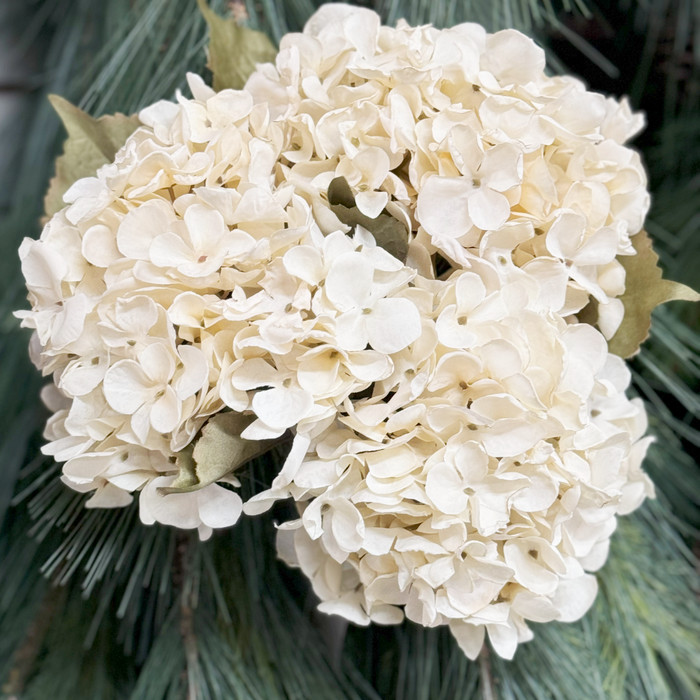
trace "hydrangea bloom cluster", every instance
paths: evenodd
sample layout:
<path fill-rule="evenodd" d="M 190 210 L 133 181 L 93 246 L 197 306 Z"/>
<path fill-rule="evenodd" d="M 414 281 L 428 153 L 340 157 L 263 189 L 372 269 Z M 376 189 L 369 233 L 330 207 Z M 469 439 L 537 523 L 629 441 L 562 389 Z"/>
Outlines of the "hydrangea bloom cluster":
<path fill-rule="evenodd" d="M 324 188 L 333 175 L 344 175 L 356 193 L 359 210 L 372 217 L 384 209 L 410 219 L 418 242 L 427 253 L 438 251 L 457 267 L 469 267 L 470 253 L 492 260 L 502 256 L 545 282 L 564 276 L 569 280 L 565 297 L 551 308 L 567 316 L 582 310 L 592 295 L 599 303 L 599 325 L 606 338 L 613 337 L 624 311 L 618 297 L 624 290 L 625 272 L 615 256 L 635 254 L 629 238 L 640 231 L 649 205 L 646 176 L 637 153 L 622 145 L 643 127 L 643 116 L 632 113 L 628 104 L 587 91 L 577 78 L 545 75 L 545 53 L 523 34 L 510 29 L 489 36 L 479 24 L 464 24 L 440 31 L 430 26 L 413 28 L 401 21 L 396 28 L 382 26 L 375 12 L 333 4 L 321 8 L 302 33 L 284 36 L 276 64 L 263 66 L 248 80 L 247 89 L 271 110 L 271 116 L 290 124 L 293 151 L 287 179 L 309 188 L 318 210 Z M 514 221 L 524 223 L 517 236 L 497 234 Z"/>
<path fill-rule="evenodd" d="M 309 576 L 325 610 L 362 624 L 399 622 L 404 615 L 424 625 L 448 624 L 467 655 L 477 655 L 486 629 L 498 653 L 507 657 L 530 635 L 525 620 L 577 620 L 596 597 L 594 570 L 603 564 L 617 515 L 632 511 L 653 489 L 640 467 L 648 443 L 643 405 L 624 396 L 630 378 L 622 361 L 607 353 L 607 342 L 621 321 L 625 273 L 616 256 L 634 254 L 629 237 L 639 231 L 649 202 L 637 154 L 622 145 L 642 124 L 626 105 L 585 91 L 578 80 L 546 77 L 542 50 L 513 30 L 488 35 L 475 24 L 439 31 L 431 27 L 382 27 L 375 13 L 343 5 L 324 5 L 301 33 L 284 37 L 276 65 L 260 65 L 243 90 L 212 91 L 197 76 L 188 76 L 193 98 L 155 104 L 139 113 L 142 124 L 108 166 L 74 184 L 65 195 L 66 208 L 50 219 L 38 241 L 26 239 L 19 252 L 33 310 L 17 313 L 34 332 L 31 350 L 36 365 L 55 380 L 43 394 L 54 414 L 47 425 L 45 452 L 65 463 L 63 480 L 73 488 L 92 493 L 88 507 L 118 507 L 130 503 L 137 490 L 142 520 L 198 529 L 202 538 L 285 497 L 298 501 L 301 518 L 280 528 L 279 553 Z M 225 409 L 252 416 L 242 438 L 265 441 L 293 433 L 291 452 L 271 488 L 242 505 L 234 474 L 189 493 L 167 493 L 177 474 L 176 455 L 194 441 L 209 418 Z M 377 217 L 392 217 L 405 231 L 406 259 L 392 256 L 369 230 Z M 328 196 L 329 185 L 342 177 L 366 226 L 350 225 Z M 592 296 L 598 302 L 600 331 L 575 319 Z M 436 259 L 450 268 L 436 274 Z"/>
<path fill-rule="evenodd" d="M 250 500 L 243 508 L 254 514 L 273 499 L 291 496 L 300 503 L 301 519 L 282 525 L 278 546 L 281 556 L 311 579 L 324 611 L 339 614 L 359 624 L 400 622 L 404 616 L 426 626 L 448 624 L 467 656 L 476 658 L 487 631 L 497 653 L 510 659 L 519 643 L 533 637 L 525 621 L 577 620 L 589 607 L 597 594 L 596 578 L 590 574 L 604 564 L 617 515 L 633 511 L 654 489 L 640 466 L 651 438 L 643 438 L 647 421 L 642 402 L 624 397 L 631 376 L 622 359 L 608 353 L 603 335 L 587 324 L 570 324 L 541 304 L 538 285 L 527 286 L 485 261 L 473 261 L 471 269 L 454 275 L 441 286 L 416 284 L 424 296 L 423 333 L 412 346 L 393 356 L 395 375 L 376 385 L 374 397 L 347 403 L 335 423 L 312 441 L 311 450 L 295 472 L 279 474 L 271 489 Z"/>
<path fill-rule="evenodd" d="M 21 314 L 24 325 L 34 328 L 34 361 L 55 378 L 49 401 L 58 410 L 49 422 L 45 452 L 64 462 L 64 480 L 78 490 L 94 491 L 89 507 L 127 505 L 134 490 L 140 490 L 141 519 L 201 530 L 204 537 L 214 528 L 233 524 L 242 512 L 239 495 L 214 483 L 195 493 L 159 495 L 175 478 L 174 455 L 190 443 L 209 416 L 224 409 L 254 412 L 257 418 L 243 434 L 247 439 L 267 439 L 333 419 L 344 398 L 392 374 L 391 354 L 404 348 L 420 335 L 420 311 L 404 294 L 416 273 L 375 244 L 367 231 L 348 238 L 342 231 L 323 237 L 309 204 L 291 184 L 276 179 L 285 144 L 284 125 L 270 120 L 266 105 L 255 105 L 249 93 L 229 90 L 216 94 L 191 75 L 194 99 L 158 103 L 140 113 L 143 124 L 119 153 L 115 163 L 76 183 L 64 197 L 71 204 L 48 223 L 39 241 L 26 240 L 19 251 L 33 309 Z"/>

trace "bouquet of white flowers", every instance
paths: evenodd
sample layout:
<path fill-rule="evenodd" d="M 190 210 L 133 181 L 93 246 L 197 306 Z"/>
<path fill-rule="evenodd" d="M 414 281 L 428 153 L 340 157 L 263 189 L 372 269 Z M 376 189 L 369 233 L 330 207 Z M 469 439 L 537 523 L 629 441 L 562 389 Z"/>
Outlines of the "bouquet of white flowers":
<path fill-rule="evenodd" d="M 625 395 L 631 377 L 624 361 L 647 335 L 651 308 L 668 298 L 698 299 L 692 290 L 663 280 L 643 227 L 650 200 L 640 156 L 626 144 L 645 124 L 627 103 L 589 92 L 577 78 L 546 74 L 544 51 L 514 29 L 488 34 L 480 25 L 383 27 L 373 11 L 329 3 L 312 16 L 303 32 L 284 36 L 277 54 L 251 31 L 250 69 L 232 63 L 224 22 L 204 7 L 212 32 L 210 55 L 216 91 L 195 74 L 187 75 L 192 96 L 157 102 L 131 117 L 92 118 L 56 97 L 54 103 L 72 136 L 47 201 L 49 218 L 39 240 L 25 239 L 19 251 L 32 309 L 16 313 L 34 332 L 30 353 L 40 371 L 53 379 L 42 396 L 51 410 L 43 451 L 63 464 L 63 481 L 75 490 L 92 493 L 87 508 L 128 506 L 137 492 L 141 521 L 198 530 L 201 538 L 269 509 L 279 499 L 294 499 L 300 518 L 279 524 L 278 555 L 309 578 L 323 610 L 357 623 L 448 625 L 467 657 L 477 658 L 487 630 L 494 651 L 508 659 L 533 634 L 526 622 L 577 621 L 592 605 L 618 516 L 633 512 L 655 490 L 641 467 L 650 439 L 643 402 Z M 269 487 L 242 503 L 235 469 L 283 441 L 290 445 L 285 462 Z M 70 160 L 93 149 L 93 172 L 72 182 Z"/>

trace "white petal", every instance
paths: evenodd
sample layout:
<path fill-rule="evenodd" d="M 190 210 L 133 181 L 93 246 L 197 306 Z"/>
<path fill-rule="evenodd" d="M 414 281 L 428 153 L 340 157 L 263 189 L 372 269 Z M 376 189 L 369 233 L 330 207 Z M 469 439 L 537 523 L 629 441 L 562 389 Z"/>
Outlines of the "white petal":
<path fill-rule="evenodd" d="M 574 622 L 580 619 L 591 607 L 597 594 L 598 586 L 596 576 L 589 574 L 575 579 L 562 579 L 552 599 L 553 604 L 559 612 L 559 620 L 566 622 Z"/>
<path fill-rule="evenodd" d="M 586 223 L 584 217 L 572 211 L 563 211 L 556 219 L 550 228 L 546 236 L 546 247 L 551 254 L 563 260 L 573 260 L 580 245 L 583 238 Z"/>
<path fill-rule="evenodd" d="M 317 609 L 321 612 L 327 614 L 340 616 L 359 626 L 366 626 L 370 624 L 371 619 L 363 610 L 359 602 L 355 603 L 340 599 L 342 600 L 326 601 L 319 604 Z"/>
<path fill-rule="evenodd" d="M 323 261 L 320 252 L 311 246 L 303 245 L 293 247 L 284 255 L 283 260 L 285 268 L 289 274 L 293 275 L 315 286 L 320 282 L 323 277 L 324 271 Z"/>
<path fill-rule="evenodd" d="M 89 393 L 98 386 L 103 379 L 108 366 L 106 358 L 94 358 L 101 361 L 96 364 L 88 363 L 82 365 L 70 366 L 62 373 L 60 384 L 61 390 L 70 396 L 84 396 Z"/>
<path fill-rule="evenodd" d="M 139 295 L 126 299 L 119 299 L 116 305 L 115 312 L 116 320 L 121 327 L 128 332 L 133 333 L 134 337 L 146 336 L 150 330 L 157 322 L 159 314 L 157 305 L 149 296 Z"/>
<path fill-rule="evenodd" d="M 563 307 L 565 302 L 568 278 L 568 271 L 562 262 L 547 257 L 537 257 L 524 264 L 521 268 L 536 279 L 539 285 L 540 293 L 537 302 L 538 307 L 544 310 L 550 310 L 558 313 Z"/>
<path fill-rule="evenodd" d="M 503 550 L 506 564 L 514 571 L 514 579 L 526 588 L 537 594 L 550 595 L 556 590 L 560 580 L 558 576 L 546 568 L 541 560 L 539 551 L 534 548 L 530 550 L 528 543 L 511 540 L 506 542 Z"/>
<path fill-rule="evenodd" d="M 417 454 L 407 445 L 400 446 L 387 448 L 366 454 L 365 459 L 371 474 L 378 479 L 391 479 L 403 476 L 414 470 L 418 465 Z"/>
<path fill-rule="evenodd" d="M 149 435 L 151 431 L 151 424 L 150 420 L 151 414 L 151 407 L 150 403 L 144 403 L 140 408 L 135 411 L 131 418 L 130 427 L 138 442 L 143 445 L 147 443 Z"/>
<path fill-rule="evenodd" d="M 301 361 L 297 373 L 297 380 L 301 387 L 310 393 L 315 396 L 320 396 L 332 390 L 338 380 L 339 363 L 336 359 L 332 359 L 328 353 L 321 355 L 317 355 Z"/>
<path fill-rule="evenodd" d="M 371 621 L 380 625 L 397 625 L 402 623 L 404 619 L 404 614 L 400 608 L 390 605 L 373 605 L 370 612 Z"/>
<path fill-rule="evenodd" d="M 456 238 L 468 232 L 472 228 L 472 223 L 467 206 L 468 199 L 473 190 L 471 180 L 464 178 L 444 178 L 432 175 L 425 183 L 421 189 L 418 196 L 416 213 L 421 224 L 427 233 L 433 236 L 440 235 Z M 448 201 L 450 206 L 445 206 Z"/>
<path fill-rule="evenodd" d="M 217 484 L 213 483 L 197 492 L 198 498 L 199 513 L 202 523 L 212 528 L 220 528 L 232 526 L 238 521 L 242 511 L 242 501 L 239 495 Z"/>
<path fill-rule="evenodd" d="M 40 241 L 34 241 L 30 239 L 25 239 L 25 243 L 29 242 L 27 246 L 23 245 L 19 252 L 23 254 L 21 268 L 29 288 L 41 298 L 44 303 L 51 304 L 62 299 L 61 282 L 68 272 L 68 265 L 61 255 L 48 245 Z"/>
<path fill-rule="evenodd" d="M 178 349 L 178 353 L 184 366 L 182 374 L 178 376 L 174 383 L 178 399 L 182 401 L 200 391 L 206 385 L 209 372 L 209 369 L 205 355 L 199 348 L 189 345 L 181 345 Z"/>
<path fill-rule="evenodd" d="M 290 428 L 308 415 L 313 406 L 313 398 L 308 392 L 296 387 L 289 388 L 274 388 L 256 393 L 252 402 L 253 409 L 258 417 L 267 425 L 274 429 Z"/>
<path fill-rule="evenodd" d="M 187 82 L 194 99 L 200 102 L 205 102 L 210 98 L 214 97 L 216 93 L 213 89 L 208 86 L 200 76 L 194 73 L 188 72 L 186 75 Z"/>
<path fill-rule="evenodd" d="M 558 618 L 558 612 L 552 603 L 550 599 L 544 596 L 537 596 L 525 590 L 521 590 L 515 597 L 513 601 L 513 610 L 526 619 L 536 622 L 549 622 Z"/>
<path fill-rule="evenodd" d="M 367 317 L 360 308 L 344 313 L 336 319 L 336 326 L 335 330 L 336 340 L 338 344 L 342 349 L 350 351 L 360 351 L 365 349 L 368 343 L 368 334 L 366 320 Z"/>
<path fill-rule="evenodd" d="M 471 272 L 463 272 L 457 279 L 455 290 L 458 310 L 462 313 L 468 313 L 479 306 L 486 296 L 486 289 L 483 281 L 479 275 Z"/>
<path fill-rule="evenodd" d="M 455 638 L 460 648 L 467 657 L 472 661 L 476 660 L 483 646 L 485 635 L 485 627 L 482 625 L 474 625 L 463 622 L 460 620 L 452 620 L 449 624 L 450 631 Z"/>
<path fill-rule="evenodd" d="M 252 358 L 244 361 L 242 365 L 234 370 L 231 377 L 231 382 L 234 388 L 245 391 L 265 386 L 272 386 L 281 382 L 280 375 L 277 369 L 261 358 Z"/>
<path fill-rule="evenodd" d="M 438 509 L 447 514 L 458 515 L 464 511 L 469 500 L 465 493 L 461 477 L 455 468 L 445 462 L 434 465 L 428 473 L 426 480 L 426 492 L 428 496 Z"/>
<path fill-rule="evenodd" d="M 374 527 L 365 527 L 365 533 L 363 543 L 363 549 L 372 555 L 379 556 L 389 553 L 396 536 L 392 530 L 388 530 L 384 528 Z"/>
<path fill-rule="evenodd" d="M 169 487 L 174 480 L 174 475 L 154 478 L 143 490 L 140 497 L 143 507 L 141 518 L 144 519 L 144 512 L 156 521 L 166 525 L 170 525 L 184 529 L 195 529 L 202 523 L 199 514 L 199 500 L 197 492 L 162 495 L 156 490 L 161 487 Z"/>
<path fill-rule="evenodd" d="M 175 359 L 172 352 L 162 343 L 154 343 L 147 346 L 141 353 L 139 357 L 139 363 L 143 370 L 154 384 L 164 384 L 168 382 L 172 376 L 175 370 Z"/>
<path fill-rule="evenodd" d="M 116 246 L 116 236 L 107 226 L 101 225 L 96 225 L 89 228 L 84 234 L 82 244 L 82 253 L 86 260 L 96 266 L 106 268 L 113 262 L 122 256 Z"/>
<path fill-rule="evenodd" d="M 128 415 L 135 413 L 137 409 L 150 399 L 154 392 L 149 379 L 143 371 L 138 363 L 131 360 L 122 360 L 111 367 L 106 374 L 103 383 L 105 398 L 112 409 L 120 413 Z"/>
<path fill-rule="evenodd" d="M 299 471 L 306 456 L 310 441 L 309 436 L 303 433 L 297 433 L 294 438 L 291 449 L 282 468 L 273 481 L 272 486 L 272 490 L 282 489 L 294 481 Z"/>
<path fill-rule="evenodd" d="M 519 490 L 510 498 L 510 506 L 523 512 L 533 512 L 546 510 L 556 501 L 559 490 L 558 484 L 550 477 L 539 474 L 535 474 L 530 480 L 529 485 Z"/>
<path fill-rule="evenodd" d="M 367 191 L 358 193 L 355 198 L 356 204 L 360 212 L 373 219 L 377 217 L 381 213 L 388 203 L 388 194 L 384 192 Z"/>
<path fill-rule="evenodd" d="M 488 150 L 478 174 L 483 184 L 498 192 L 503 192 L 520 184 L 523 177 L 523 154 L 513 143 L 502 143 Z"/>
<path fill-rule="evenodd" d="M 241 437 L 248 440 L 269 440 L 279 437 L 284 434 L 285 428 L 273 428 L 268 426 L 259 419 L 255 419 L 241 434 Z M 284 498 L 287 494 L 283 496 L 277 496 L 274 498 Z"/>
<path fill-rule="evenodd" d="M 607 303 L 598 305 L 598 325 L 605 338 L 609 340 L 613 337 L 619 328 L 624 317 L 625 310 L 623 302 L 619 299 L 609 299 Z"/>
<path fill-rule="evenodd" d="M 401 298 L 393 298 L 389 299 L 380 299 L 374 303 L 369 314 L 364 317 L 369 341 L 374 350 L 387 354 L 393 354 L 405 348 L 420 337 L 422 329 L 419 311 L 413 303 L 407 299 Z"/>
<path fill-rule="evenodd" d="M 455 454 L 454 459 L 455 464 L 463 478 L 465 486 L 474 486 L 482 481 L 488 473 L 488 469 L 489 459 L 477 442 L 464 442 L 459 448 Z"/>
<path fill-rule="evenodd" d="M 390 359 L 385 354 L 368 350 L 363 352 L 351 352 L 346 364 L 354 376 L 361 381 L 366 382 L 373 382 L 385 378 L 390 375 L 393 367 Z"/>
<path fill-rule="evenodd" d="M 125 257 L 136 260 L 149 260 L 149 249 L 153 240 L 161 234 L 165 233 L 170 223 L 176 219 L 171 206 L 160 200 L 153 200 L 143 204 L 137 209 L 130 211 L 122 221 L 117 232 L 117 246 L 119 250 Z"/>
<path fill-rule="evenodd" d="M 487 49 L 482 57 L 481 64 L 482 69 L 491 72 L 503 86 L 514 84 L 523 84 L 543 78 L 543 74 L 545 66 L 545 55 L 543 50 L 535 44 L 533 40 L 516 30 L 509 29 L 487 36 Z"/>
<path fill-rule="evenodd" d="M 193 246 L 195 251 L 205 253 L 213 253 L 216 246 L 220 240 L 228 230 L 220 213 L 207 205 L 199 204 L 193 204 L 185 210 L 184 219 L 187 226 Z"/>
<path fill-rule="evenodd" d="M 150 259 L 155 265 L 165 268 L 177 267 L 183 265 L 195 262 L 197 259 L 193 251 L 180 236 L 171 232 L 167 232 L 155 238 L 151 244 L 149 250 L 149 255 Z"/>
<path fill-rule="evenodd" d="M 461 349 L 472 347 L 476 341 L 477 337 L 467 324 L 467 316 L 458 311 L 456 305 L 448 305 L 441 313 L 437 320 L 436 327 L 437 332 L 440 342 L 448 348 Z"/>
<path fill-rule="evenodd" d="M 345 499 L 336 499 L 332 502 L 331 511 L 331 529 L 334 537 L 339 546 L 346 552 L 353 552 L 357 551 L 362 547 L 365 530 L 364 521 L 361 514 L 354 505 Z"/>
<path fill-rule="evenodd" d="M 131 504 L 133 497 L 130 493 L 110 483 L 106 483 L 94 492 L 93 496 L 85 503 L 85 508 L 120 508 Z"/>
<path fill-rule="evenodd" d="M 494 230 L 499 228 L 505 224 L 510 215 L 510 206 L 505 196 L 485 186 L 475 190 L 468 200 L 468 209 L 469 215 L 475 226 L 484 230 Z"/>
<path fill-rule="evenodd" d="M 617 252 L 619 241 L 618 233 L 611 227 L 606 227 L 596 231 L 591 235 L 587 237 L 575 255 L 575 263 L 580 266 L 597 265 L 604 265 L 615 259 Z"/>
<path fill-rule="evenodd" d="M 512 659 L 517 648 L 518 640 L 518 634 L 516 628 L 510 623 L 507 625 L 502 625 L 490 624 L 486 626 L 488 631 L 491 644 L 498 655 L 505 659 Z"/>
<path fill-rule="evenodd" d="M 500 419 L 490 426 L 479 430 L 487 454 L 496 457 L 510 457 L 515 456 L 533 447 L 540 438 L 540 431 L 530 424 L 520 420 L 508 419 Z"/>
<path fill-rule="evenodd" d="M 372 285 L 374 269 L 366 257 L 359 253 L 352 252 L 342 255 L 335 259 L 331 267 L 326 280 L 325 290 L 329 300 L 341 311 L 362 308 L 366 304 Z"/>
<path fill-rule="evenodd" d="M 90 304 L 87 298 L 84 294 L 78 294 L 65 300 L 61 312 L 56 316 L 51 336 L 51 344 L 56 348 L 62 348 L 79 338 L 83 332 L 86 316 L 90 308 Z"/>
<path fill-rule="evenodd" d="M 181 414 L 181 404 L 172 388 L 167 386 L 163 395 L 156 400 L 151 409 L 150 418 L 151 424 L 156 431 L 164 434 L 173 432 L 180 422 Z"/>
<path fill-rule="evenodd" d="M 244 391 L 234 388 L 231 383 L 231 378 L 229 374 L 222 374 L 218 387 L 221 399 L 227 406 L 238 412 L 242 412 L 248 409 L 249 403 L 248 394 Z"/>

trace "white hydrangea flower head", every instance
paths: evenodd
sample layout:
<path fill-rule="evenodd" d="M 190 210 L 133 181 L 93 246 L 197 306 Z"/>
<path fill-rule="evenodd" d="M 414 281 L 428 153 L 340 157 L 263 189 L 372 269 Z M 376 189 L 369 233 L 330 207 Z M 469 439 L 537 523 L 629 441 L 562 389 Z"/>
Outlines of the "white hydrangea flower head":
<path fill-rule="evenodd" d="M 632 113 L 628 103 L 587 91 L 580 81 L 570 76 L 549 77 L 545 72 L 545 54 L 531 39 L 512 29 L 488 35 L 481 26 L 467 23 L 439 31 L 430 25 L 414 28 L 400 20 L 396 28 L 382 26 L 374 11 L 327 3 L 309 21 L 303 33 L 284 36 L 275 66 L 262 66 L 246 83 L 256 102 L 268 105 L 272 117 L 291 125 L 285 172 L 290 182 L 303 182 L 313 193 L 317 217 L 330 178 L 343 175 L 355 192 L 358 209 L 373 218 L 385 207 L 397 217 L 401 211 L 413 222 L 416 238 L 430 254 L 438 252 L 455 267 L 468 269 L 469 252 L 491 259 L 498 253 L 521 268 L 535 258 L 543 259 L 530 270 L 535 277 L 566 276 L 569 280 L 565 298 L 556 310 L 566 316 L 578 313 L 594 297 L 599 304 L 599 328 L 610 339 L 622 321 L 625 272 L 615 256 L 635 254 L 629 238 L 640 231 L 649 206 L 646 178 L 638 153 L 623 145 L 644 126 L 643 116 Z M 528 224 L 525 234 L 515 239 L 499 235 L 509 224 Z"/>
<path fill-rule="evenodd" d="M 518 644 L 533 636 L 525 621 L 574 621 L 587 612 L 598 590 L 593 572 L 604 564 L 617 515 L 631 512 L 654 490 L 640 466 L 649 443 L 643 403 L 623 395 L 631 377 L 622 359 L 608 353 L 604 337 L 590 325 L 570 323 L 541 304 L 537 281 L 527 285 L 483 260 L 474 259 L 471 271 L 458 272 L 442 283 L 415 281 L 431 300 L 420 340 L 392 357 L 399 372 L 376 384 L 372 397 L 345 403 L 335 422 L 311 440 L 307 456 L 291 471 L 280 474 L 270 488 L 243 505 L 250 514 L 266 509 L 275 499 L 293 496 L 299 503 L 301 519 L 281 525 L 278 546 L 282 558 L 308 575 L 326 613 L 340 614 L 358 624 L 401 622 L 403 615 L 424 626 L 448 625 L 467 656 L 476 658 L 487 631 L 497 653 L 511 659 Z"/>
<path fill-rule="evenodd" d="M 175 455 L 192 442 L 208 418 L 223 409 L 254 413 L 257 418 L 243 434 L 248 439 L 271 439 L 295 427 L 300 451 L 308 433 L 332 420 L 344 400 L 394 372 L 390 354 L 402 350 L 421 334 L 419 309 L 402 294 L 417 273 L 379 247 L 361 226 L 349 237 L 345 226 L 325 237 L 318 227 L 308 194 L 279 175 L 288 126 L 271 120 L 268 110 L 245 91 L 226 90 L 216 94 L 196 76 L 188 76 L 194 99 L 158 103 L 140 112 L 143 125 L 128 140 L 112 164 L 73 185 L 64 199 L 71 205 L 50 219 L 38 241 L 26 240 L 19 251 L 33 310 L 19 313 L 24 325 L 35 329 L 35 360 L 45 374 L 52 374 L 62 401 L 47 430 L 45 452 L 64 462 L 64 482 L 81 491 L 95 491 L 89 507 L 119 507 L 131 502 L 131 492 L 139 489 L 142 520 L 198 529 L 205 538 L 213 528 L 232 525 L 241 514 L 241 497 L 216 483 L 193 493 L 159 495 L 175 481 Z"/>
<path fill-rule="evenodd" d="M 308 575 L 324 609 L 360 624 L 400 622 L 404 616 L 425 626 L 448 625 L 468 657 L 477 656 L 487 631 L 497 653 L 509 658 L 531 634 L 526 621 L 577 620 L 597 594 L 593 572 L 604 563 L 617 516 L 634 510 L 654 490 L 640 467 L 648 442 L 643 404 L 625 397 L 630 372 L 606 347 L 624 315 L 625 270 L 616 257 L 635 254 L 629 238 L 640 230 L 650 200 L 639 156 L 623 144 L 644 125 L 627 104 L 587 92 L 574 78 L 546 76 L 544 52 L 515 30 L 490 35 L 473 23 L 446 29 L 382 26 L 375 12 L 327 3 L 311 18 L 303 33 L 284 36 L 276 64 L 259 65 L 242 90 L 211 91 L 198 76 L 188 76 L 192 97 L 158 102 L 139 113 L 141 124 L 108 166 L 74 184 L 63 197 L 67 206 L 47 223 L 38 241 L 26 239 L 19 250 L 32 309 L 16 313 L 34 333 L 30 351 L 37 366 L 54 381 L 42 394 L 53 415 L 47 423 L 45 453 L 64 463 L 62 480 L 77 491 L 92 492 L 87 507 L 122 507 L 138 492 L 141 520 L 200 530 L 201 538 L 289 497 L 298 502 L 300 519 L 280 527 L 279 554 Z M 224 410 L 251 416 L 242 438 L 257 441 L 293 436 L 292 449 L 270 488 L 243 504 L 230 474 L 193 492 L 174 492 L 179 455 L 197 440 L 208 420 Z M 599 331 L 575 317 L 593 298 L 599 307 Z M 342 181 L 354 204 L 336 204 L 329 192 Z M 388 222 L 400 253 L 390 254 L 380 226 Z"/>

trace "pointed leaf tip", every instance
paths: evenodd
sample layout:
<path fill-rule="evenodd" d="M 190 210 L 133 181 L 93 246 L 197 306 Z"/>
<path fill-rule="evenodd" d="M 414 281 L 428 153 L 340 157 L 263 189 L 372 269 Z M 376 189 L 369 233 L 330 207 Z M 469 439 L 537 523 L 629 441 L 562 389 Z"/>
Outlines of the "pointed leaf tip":
<path fill-rule="evenodd" d="M 197 0 L 199 8 L 209 27 L 208 65 L 213 75 L 213 87 L 217 92 L 226 89 L 242 89 L 251 74 L 259 63 L 274 62 L 278 50 L 264 33 L 250 29 L 238 23 L 234 19 L 221 17 L 211 10 L 206 0 Z"/>
<path fill-rule="evenodd" d="M 658 265 L 658 256 L 653 250 L 652 241 L 644 230 L 631 238 L 638 255 L 618 258 L 626 271 L 626 291 L 620 298 L 625 308 L 623 320 L 619 328 L 608 344 L 610 352 L 624 358 L 628 358 L 638 353 L 641 343 L 648 338 L 651 325 L 651 313 L 657 305 L 673 300 L 700 301 L 700 294 L 683 284 L 663 279 L 661 269 Z"/>
<path fill-rule="evenodd" d="M 193 443 L 177 454 L 178 475 L 171 486 L 158 489 L 162 494 L 185 493 L 199 490 L 221 479 L 250 460 L 262 454 L 272 446 L 272 441 L 253 441 L 242 438 L 241 434 L 254 420 L 256 416 L 248 416 L 235 412 L 225 412 L 213 415 L 202 428 L 201 436 Z"/>
<path fill-rule="evenodd" d="M 113 161 L 117 152 L 124 144 L 128 138 L 141 124 L 136 114 L 129 117 L 122 114 L 108 115 L 95 119 L 62 97 L 51 94 L 48 99 L 63 123 L 68 134 L 63 153 L 56 161 L 56 173 L 50 184 L 49 189 L 45 197 L 45 212 L 49 218 L 64 207 L 63 196 L 73 183 L 82 178 L 93 176 L 100 167 Z"/>

